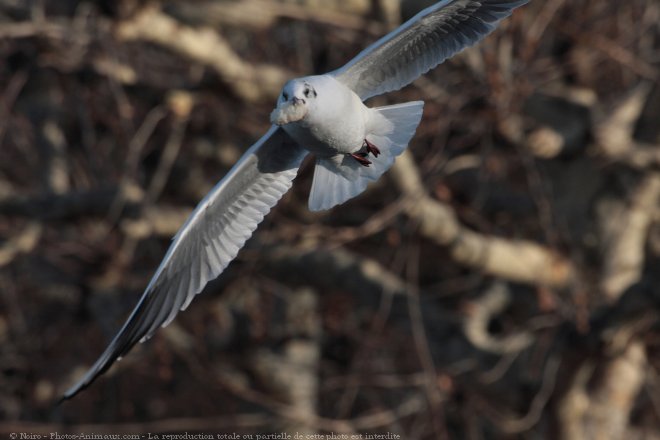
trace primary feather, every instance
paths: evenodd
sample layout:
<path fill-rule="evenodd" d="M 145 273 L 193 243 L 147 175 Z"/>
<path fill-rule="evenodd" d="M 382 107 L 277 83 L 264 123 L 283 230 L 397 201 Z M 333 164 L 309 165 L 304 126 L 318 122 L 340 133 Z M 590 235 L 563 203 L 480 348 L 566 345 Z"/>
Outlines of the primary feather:
<path fill-rule="evenodd" d="M 106 371 L 115 361 L 123 356 L 137 343 L 151 337 L 157 329 L 168 324 L 179 311 L 187 307 L 195 295 L 201 291 L 207 282 L 217 277 L 234 258 L 263 218 L 290 187 L 302 160 L 307 153 L 280 128 L 272 127 L 259 141 L 252 146 L 232 169 L 199 204 L 175 237 L 167 253 L 136 307 L 123 326 L 104 352 L 83 378 L 64 394 L 64 399 L 70 398 L 89 385 L 97 377 Z"/>
<path fill-rule="evenodd" d="M 343 67 L 331 73 L 339 81 L 347 85 L 364 100 L 377 95 L 402 88 L 458 52 L 476 43 L 495 29 L 500 21 L 510 15 L 514 9 L 527 3 L 530 0 L 444 0 L 423 10 L 398 28 L 365 49 Z"/>

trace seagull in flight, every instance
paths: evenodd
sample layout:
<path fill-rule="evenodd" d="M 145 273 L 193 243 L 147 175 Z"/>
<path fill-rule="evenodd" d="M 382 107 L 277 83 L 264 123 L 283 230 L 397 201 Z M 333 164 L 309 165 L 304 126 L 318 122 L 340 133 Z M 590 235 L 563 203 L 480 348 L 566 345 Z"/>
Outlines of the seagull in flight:
<path fill-rule="evenodd" d="M 180 310 L 184 310 L 209 281 L 218 277 L 236 255 L 264 217 L 290 187 L 304 158 L 310 153 L 315 156 L 315 168 L 308 206 L 311 211 L 327 210 L 356 196 L 391 167 L 396 157 L 405 150 L 422 117 L 423 101 L 371 108 L 362 103 L 369 98 L 402 88 L 463 49 L 476 43 L 495 29 L 499 22 L 529 0 L 442 0 L 423 10 L 404 24 L 369 46 L 341 68 L 326 74 L 293 79 L 285 84 L 271 115 L 272 127 L 240 159 L 221 181 L 204 197 L 174 238 L 169 249 L 134 310 L 104 352 L 80 380 L 63 394 L 62 400 L 71 398 L 87 387 L 135 345 L 151 337 L 158 328 L 168 325 Z"/>

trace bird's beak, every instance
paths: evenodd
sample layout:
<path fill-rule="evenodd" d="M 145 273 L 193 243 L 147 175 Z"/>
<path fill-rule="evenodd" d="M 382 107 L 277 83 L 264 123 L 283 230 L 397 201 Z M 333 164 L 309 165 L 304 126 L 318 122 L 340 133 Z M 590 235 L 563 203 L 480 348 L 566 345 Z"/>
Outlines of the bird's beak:
<path fill-rule="evenodd" d="M 280 126 L 293 122 L 301 121 L 307 114 L 307 108 L 304 106 L 305 100 L 295 97 L 290 100 L 282 103 L 277 106 L 270 115 L 271 123 Z"/>

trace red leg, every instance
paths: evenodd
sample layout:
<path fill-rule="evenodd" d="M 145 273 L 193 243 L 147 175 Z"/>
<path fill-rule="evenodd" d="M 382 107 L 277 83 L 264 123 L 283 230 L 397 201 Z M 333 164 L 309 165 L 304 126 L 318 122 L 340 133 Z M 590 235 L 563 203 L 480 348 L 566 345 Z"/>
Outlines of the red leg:
<path fill-rule="evenodd" d="M 359 153 L 352 153 L 349 155 L 359 162 L 362 166 L 366 166 L 368 167 L 372 162 L 370 161 L 366 158 L 367 154 L 357 152 Z"/>
<path fill-rule="evenodd" d="M 372 154 L 376 157 L 378 157 L 381 153 L 381 152 L 378 147 L 377 147 L 372 143 L 365 138 L 366 148 L 367 152 Z"/>

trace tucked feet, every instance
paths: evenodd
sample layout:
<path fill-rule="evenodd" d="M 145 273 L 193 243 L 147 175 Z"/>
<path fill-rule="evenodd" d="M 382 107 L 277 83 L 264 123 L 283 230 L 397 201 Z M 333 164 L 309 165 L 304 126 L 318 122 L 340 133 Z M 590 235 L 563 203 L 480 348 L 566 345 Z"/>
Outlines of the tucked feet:
<path fill-rule="evenodd" d="M 365 141 L 367 153 L 370 153 L 377 157 L 381 154 L 380 150 L 372 143 L 365 138 L 364 143 Z"/>
<path fill-rule="evenodd" d="M 351 153 L 350 156 L 352 157 L 362 165 L 368 167 L 372 162 L 367 159 L 368 153 L 358 152 L 354 153 Z"/>
<path fill-rule="evenodd" d="M 351 153 L 350 156 L 352 157 L 362 165 L 365 166 L 369 166 L 372 162 L 368 158 L 369 154 L 373 154 L 377 158 L 381 153 L 378 147 L 377 147 L 372 143 L 365 138 L 363 146 L 366 151 L 359 151 L 355 153 Z"/>

